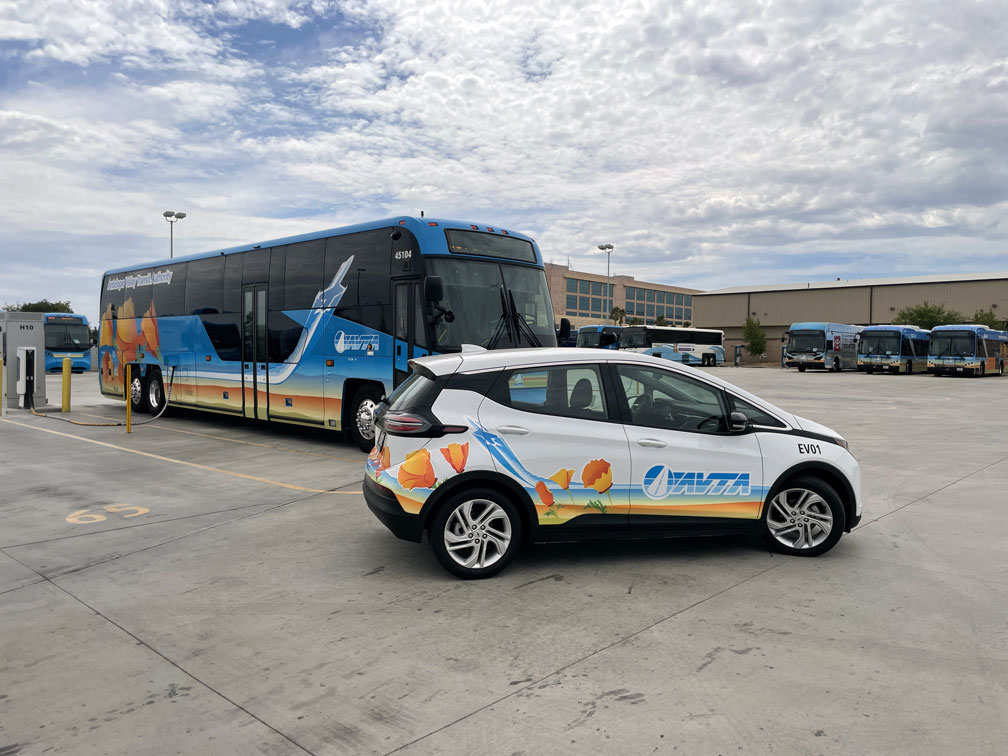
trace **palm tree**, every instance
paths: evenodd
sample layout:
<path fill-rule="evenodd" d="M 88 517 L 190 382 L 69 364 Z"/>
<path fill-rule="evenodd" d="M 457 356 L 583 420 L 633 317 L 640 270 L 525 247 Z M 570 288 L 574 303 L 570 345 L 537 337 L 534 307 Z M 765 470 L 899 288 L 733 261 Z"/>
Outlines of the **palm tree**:
<path fill-rule="evenodd" d="M 622 325 L 626 316 L 626 311 L 622 308 L 614 306 L 611 310 L 610 314 L 610 318 L 614 324 Z"/>

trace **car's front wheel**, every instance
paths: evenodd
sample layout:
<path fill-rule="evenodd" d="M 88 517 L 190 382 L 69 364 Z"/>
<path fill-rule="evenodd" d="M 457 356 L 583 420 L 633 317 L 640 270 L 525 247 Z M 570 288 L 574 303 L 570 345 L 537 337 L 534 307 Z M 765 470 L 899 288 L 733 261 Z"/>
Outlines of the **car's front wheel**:
<path fill-rule="evenodd" d="M 508 498 L 493 489 L 466 489 L 450 497 L 440 508 L 429 527 L 429 537 L 432 548 L 438 560 L 444 568 L 456 576 L 467 579 L 477 579 L 493 576 L 505 568 L 519 547 L 522 537 L 522 523 L 517 508 Z"/>
<path fill-rule="evenodd" d="M 762 520 L 763 538 L 774 548 L 786 554 L 802 556 L 817 556 L 831 549 L 839 540 L 845 528 L 846 518 L 842 503 L 833 488 L 819 478 L 797 477 L 787 482 L 770 500 L 765 508 Z"/>

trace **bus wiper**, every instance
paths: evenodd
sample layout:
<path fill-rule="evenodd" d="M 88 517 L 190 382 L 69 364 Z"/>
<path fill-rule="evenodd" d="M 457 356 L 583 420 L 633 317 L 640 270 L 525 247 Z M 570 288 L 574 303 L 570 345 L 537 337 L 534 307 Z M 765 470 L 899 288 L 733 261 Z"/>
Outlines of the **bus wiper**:
<path fill-rule="evenodd" d="M 522 316 L 518 314 L 514 300 L 513 293 L 509 289 L 508 296 L 510 303 L 511 314 L 516 327 L 516 334 L 514 343 L 517 345 L 518 341 L 517 337 L 519 333 L 524 332 L 532 347 L 543 347 L 542 343 Z"/>
<path fill-rule="evenodd" d="M 510 316 L 504 294 L 503 287 L 499 291 L 501 302 L 501 314 L 496 325 L 494 332 L 486 347 L 489 351 L 494 348 L 506 330 L 510 341 L 514 343 L 515 339 L 512 333 L 512 328 Z"/>

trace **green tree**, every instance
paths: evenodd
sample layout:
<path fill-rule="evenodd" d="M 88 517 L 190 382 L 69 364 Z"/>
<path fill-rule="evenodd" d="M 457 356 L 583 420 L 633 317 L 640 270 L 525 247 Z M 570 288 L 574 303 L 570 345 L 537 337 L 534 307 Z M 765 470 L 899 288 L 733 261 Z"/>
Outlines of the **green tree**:
<path fill-rule="evenodd" d="M 925 300 L 923 304 L 902 309 L 896 314 L 894 322 L 900 324 L 915 325 L 924 329 L 929 330 L 939 325 L 962 323 L 964 319 L 960 313 L 947 309 L 942 305 L 932 305 Z"/>
<path fill-rule="evenodd" d="M 743 326 L 743 343 L 747 352 L 751 356 L 761 356 L 765 353 L 767 346 L 767 340 L 765 332 L 763 331 L 759 320 L 750 316 L 746 320 Z"/>
<path fill-rule="evenodd" d="M 683 325 L 685 326 L 683 327 L 691 327 L 691 321 L 685 321 Z"/>
<path fill-rule="evenodd" d="M 626 325 L 631 326 L 638 325 L 642 325 L 643 321 L 637 317 L 631 317 L 626 320 Z"/>
<path fill-rule="evenodd" d="M 609 316 L 613 323 L 619 325 L 623 325 L 626 315 L 626 311 L 622 308 L 614 306 L 611 311 Z"/>
<path fill-rule="evenodd" d="M 13 304 L 4 304 L 3 310 L 10 312 L 34 312 L 39 313 L 54 312 L 71 313 L 73 312 L 70 301 L 60 301 L 52 302 L 44 299 L 36 302 L 21 303 Z"/>
<path fill-rule="evenodd" d="M 996 330 L 1005 330 L 1006 320 L 997 316 L 993 310 L 989 310 L 977 309 L 969 322 L 976 324 L 981 324 Z"/>
<path fill-rule="evenodd" d="M 667 326 L 668 322 L 663 315 L 660 315 L 655 318 L 654 326 Z"/>

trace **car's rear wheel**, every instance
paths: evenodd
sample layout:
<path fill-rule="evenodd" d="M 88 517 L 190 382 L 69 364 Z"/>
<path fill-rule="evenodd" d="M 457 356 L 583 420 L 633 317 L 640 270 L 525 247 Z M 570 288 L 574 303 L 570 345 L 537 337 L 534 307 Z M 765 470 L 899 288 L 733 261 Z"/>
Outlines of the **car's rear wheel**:
<path fill-rule="evenodd" d="M 845 528 L 846 518 L 842 503 L 833 488 L 820 479 L 802 476 L 790 480 L 774 495 L 765 508 L 762 520 L 763 537 L 772 547 L 786 554 L 804 556 L 817 556 L 831 549 L 839 540 Z"/>
<path fill-rule="evenodd" d="M 437 559 L 446 570 L 461 578 L 476 579 L 493 576 L 505 568 L 519 547 L 522 537 L 522 524 L 518 510 L 507 497 L 494 490 L 476 488 L 466 490 L 450 497 L 439 509 L 429 528 L 429 540 Z"/>

